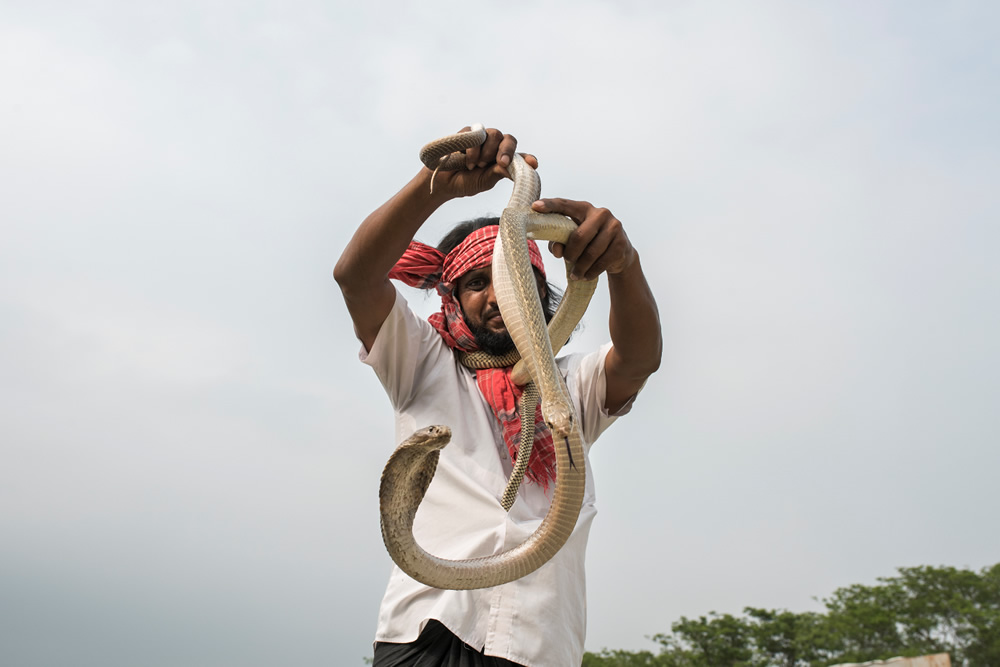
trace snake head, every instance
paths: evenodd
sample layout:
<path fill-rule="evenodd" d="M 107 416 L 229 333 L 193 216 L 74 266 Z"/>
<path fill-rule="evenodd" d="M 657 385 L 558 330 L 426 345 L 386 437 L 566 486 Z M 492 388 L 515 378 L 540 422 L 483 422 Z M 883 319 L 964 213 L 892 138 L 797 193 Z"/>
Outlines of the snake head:
<path fill-rule="evenodd" d="M 546 424 L 552 432 L 554 436 L 558 436 L 562 438 L 568 437 L 573 428 L 573 416 L 568 406 L 562 403 L 556 403 L 549 405 L 543 405 L 543 413 Z"/>
<path fill-rule="evenodd" d="M 406 442 L 412 446 L 416 446 L 423 447 L 429 450 L 434 450 L 443 448 L 449 441 L 451 436 L 451 431 L 449 427 L 442 425 L 433 425 L 421 429 L 415 432 Z"/>

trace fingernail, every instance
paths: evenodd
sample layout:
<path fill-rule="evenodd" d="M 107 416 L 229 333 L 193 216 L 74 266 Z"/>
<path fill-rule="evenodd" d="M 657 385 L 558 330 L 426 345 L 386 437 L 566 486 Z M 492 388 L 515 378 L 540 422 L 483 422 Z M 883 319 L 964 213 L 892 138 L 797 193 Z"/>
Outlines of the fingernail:
<path fill-rule="evenodd" d="M 480 168 L 482 168 L 486 167 L 487 163 L 485 161 L 480 161 L 478 164 L 479 169 Z"/>
<path fill-rule="evenodd" d="M 506 155 L 501 155 L 498 161 L 499 165 L 506 167 L 510 162 L 510 157 Z"/>

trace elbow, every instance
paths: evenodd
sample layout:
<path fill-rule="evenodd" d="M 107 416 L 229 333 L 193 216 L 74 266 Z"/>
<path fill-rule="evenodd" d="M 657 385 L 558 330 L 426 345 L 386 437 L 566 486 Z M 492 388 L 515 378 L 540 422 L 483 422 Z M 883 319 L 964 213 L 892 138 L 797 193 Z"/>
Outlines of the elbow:
<path fill-rule="evenodd" d="M 342 292 L 347 293 L 362 289 L 363 283 L 365 276 L 361 270 L 344 257 L 340 257 L 333 270 L 333 277 L 339 286 Z"/>
<path fill-rule="evenodd" d="M 662 359 L 662 337 L 657 336 L 655 343 L 649 344 L 645 350 L 645 354 L 637 355 L 631 362 L 630 366 L 637 377 L 647 378 L 657 371 L 660 367 Z"/>
<path fill-rule="evenodd" d="M 333 268 L 333 278 L 337 283 L 345 300 L 349 302 L 371 299 L 382 288 L 388 284 L 388 277 L 383 275 L 374 276 L 356 264 L 342 257 Z"/>
<path fill-rule="evenodd" d="M 643 382 L 660 368 L 662 353 L 662 341 L 643 353 L 636 354 L 636 350 L 628 350 L 623 352 L 618 346 L 613 347 L 612 352 L 614 354 L 613 365 L 618 376 L 639 384 Z"/>
<path fill-rule="evenodd" d="M 662 338 L 658 339 L 655 353 L 650 360 L 649 375 L 651 375 L 660 369 L 662 358 L 662 346 L 663 348 Z"/>
<path fill-rule="evenodd" d="M 355 299 L 359 298 L 364 289 L 359 277 L 360 272 L 348 262 L 341 258 L 334 267 L 333 272 L 333 277 L 340 289 L 342 296 L 349 302 Z"/>
<path fill-rule="evenodd" d="M 658 354 L 658 356 L 648 364 L 645 370 L 646 377 L 650 376 L 660 369 L 661 362 L 661 358 Z"/>
<path fill-rule="evenodd" d="M 336 264 L 333 270 L 333 277 L 334 279 L 342 289 L 347 281 L 350 274 L 349 269 L 343 264 L 345 264 L 342 257 Z"/>
<path fill-rule="evenodd" d="M 637 360 L 633 363 L 633 372 L 636 377 L 647 378 L 656 372 L 660 368 L 662 355 L 662 347 L 658 347 L 655 353 L 643 359 Z"/>

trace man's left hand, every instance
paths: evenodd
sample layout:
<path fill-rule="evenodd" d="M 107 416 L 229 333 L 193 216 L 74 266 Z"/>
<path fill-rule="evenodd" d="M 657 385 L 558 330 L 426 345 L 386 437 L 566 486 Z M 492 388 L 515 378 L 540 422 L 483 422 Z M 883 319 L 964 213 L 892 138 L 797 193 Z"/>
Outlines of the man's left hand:
<path fill-rule="evenodd" d="M 593 280 L 603 272 L 611 274 L 621 273 L 636 259 L 636 253 L 624 230 L 621 222 L 606 208 L 597 208 L 587 202 L 556 198 L 535 201 L 531 207 L 535 212 L 562 214 L 572 219 L 578 226 L 576 231 L 572 233 L 565 244 L 550 241 L 549 249 L 555 257 L 566 259 L 574 264 L 572 278 Z"/>

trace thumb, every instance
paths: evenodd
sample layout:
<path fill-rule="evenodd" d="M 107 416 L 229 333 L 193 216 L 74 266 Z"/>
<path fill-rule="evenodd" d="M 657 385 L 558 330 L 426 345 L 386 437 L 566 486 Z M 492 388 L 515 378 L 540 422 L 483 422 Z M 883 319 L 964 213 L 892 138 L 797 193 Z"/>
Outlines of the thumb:
<path fill-rule="evenodd" d="M 579 225 L 586 216 L 586 212 L 590 206 L 586 202 L 582 202 L 560 198 L 546 198 L 538 200 L 532 204 L 532 209 L 537 212 L 542 213 L 555 213 L 564 215 L 571 218 Z"/>

